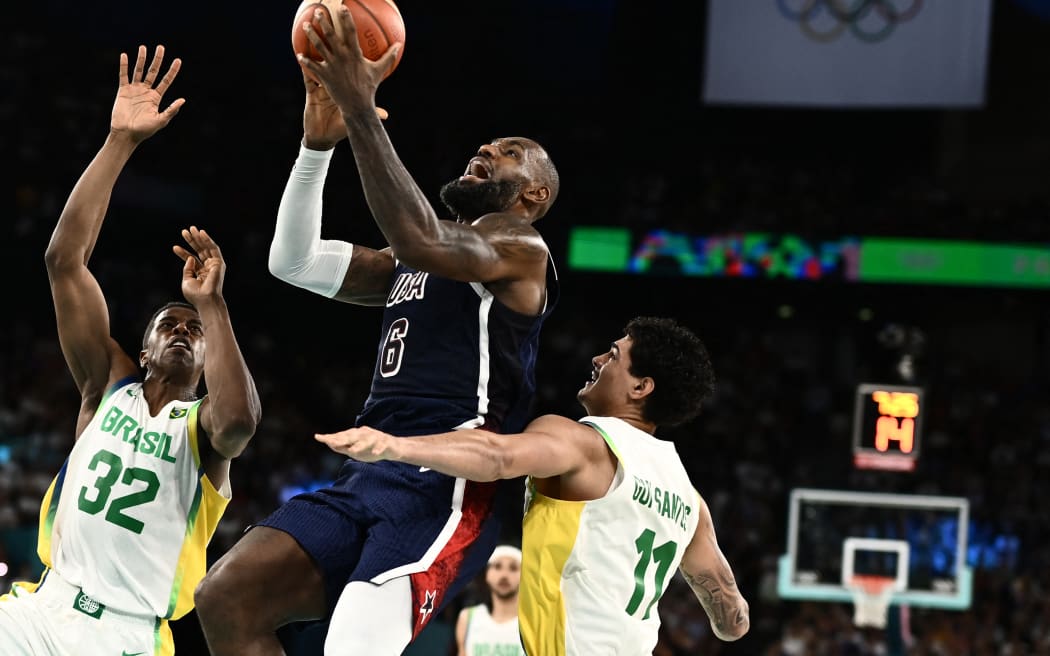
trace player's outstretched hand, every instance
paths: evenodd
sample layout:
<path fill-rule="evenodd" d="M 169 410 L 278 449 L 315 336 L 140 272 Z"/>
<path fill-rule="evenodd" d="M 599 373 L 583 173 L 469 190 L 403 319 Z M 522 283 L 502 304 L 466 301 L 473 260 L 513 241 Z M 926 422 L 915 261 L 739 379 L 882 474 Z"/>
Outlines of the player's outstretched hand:
<path fill-rule="evenodd" d="M 204 230 L 193 226 L 182 230 L 183 238 L 192 250 L 192 252 L 178 245 L 173 246 L 174 253 L 184 261 L 182 285 L 182 292 L 187 301 L 196 306 L 221 298 L 226 265 L 218 245 Z"/>
<path fill-rule="evenodd" d="M 396 42 L 375 62 L 364 56 L 359 43 L 355 24 L 348 8 L 341 4 L 333 19 L 340 22 L 341 34 L 337 32 L 334 24 L 322 10 L 318 9 L 313 20 L 302 27 L 311 43 L 321 57 L 320 62 L 300 54 L 297 59 L 307 75 L 322 84 L 343 114 L 366 109 L 374 111 L 383 119 L 383 112 L 375 108 L 375 91 L 386 74 L 393 66 L 402 44 Z"/>
<path fill-rule="evenodd" d="M 331 434 L 315 434 L 315 439 L 327 445 L 334 451 L 363 462 L 375 462 L 391 459 L 396 438 L 386 433 L 366 427 L 348 429 L 343 431 Z"/>
<path fill-rule="evenodd" d="M 127 136 L 135 144 L 148 138 L 167 125 L 185 103 L 185 98 L 178 98 L 161 111 L 160 104 L 164 95 L 176 77 L 181 67 L 181 60 L 177 58 L 172 61 L 167 72 L 158 82 L 158 78 L 164 58 L 164 45 L 158 45 L 148 69 L 144 69 L 148 49 L 143 45 L 139 45 L 134 69 L 129 77 L 128 70 L 129 61 L 126 53 L 120 54 L 118 91 L 111 114 L 111 133 Z"/>

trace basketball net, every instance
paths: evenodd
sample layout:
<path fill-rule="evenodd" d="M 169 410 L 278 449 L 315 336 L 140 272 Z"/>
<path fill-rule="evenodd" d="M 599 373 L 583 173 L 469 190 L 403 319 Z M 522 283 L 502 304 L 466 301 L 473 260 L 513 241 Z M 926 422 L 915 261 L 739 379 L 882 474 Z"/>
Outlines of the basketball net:
<path fill-rule="evenodd" d="M 893 593 L 893 585 L 895 579 L 888 577 L 864 575 L 855 575 L 850 579 L 851 583 L 849 587 L 853 596 L 854 606 L 853 624 L 858 627 L 867 626 L 878 628 L 883 628 L 887 625 L 888 609 Z"/>

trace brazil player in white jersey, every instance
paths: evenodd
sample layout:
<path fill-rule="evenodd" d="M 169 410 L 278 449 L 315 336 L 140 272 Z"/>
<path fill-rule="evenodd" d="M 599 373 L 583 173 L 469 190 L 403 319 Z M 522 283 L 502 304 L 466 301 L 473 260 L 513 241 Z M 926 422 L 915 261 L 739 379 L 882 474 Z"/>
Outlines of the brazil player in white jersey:
<path fill-rule="evenodd" d="M 650 654 L 658 642 L 658 602 L 677 566 L 709 617 L 714 634 L 726 641 L 740 639 L 750 627 L 749 608 L 719 547 L 708 506 L 691 483 L 673 443 L 654 437 L 658 427 L 677 425 L 696 416 L 715 379 L 705 347 L 692 332 L 670 319 L 641 317 L 628 322 L 624 336 L 592 361 L 592 376 L 577 395 L 588 415 L 578 421 L 555 415 L 539 416 L 519 435 L 501 435 L 471 430 L 404 439 L 364 427 L 316 437 L 338 452 L 363 461 L 394 460 L 481 481 L 529 476 L 523 531 L 523 556 L 519 622 L 525 651 L 532 656 Z"/>
<path fill-rule="evenodd" d="M 457 656 L 524 656 L 524 651 L 521 645 L 518 617 L 519 594 L 521 575 L 521 550 L 510 545 L 498 545 L 489 558 L 484 580 L 489 591 L 490 601 L 463 608 L 458 615 L 455 633 L 457 648 Z"/>
<path fill-rule="evenodd" d="M 193 607 L 193 590 L 206 568 L 205 549 L 230 498 L 229 466 L 254 433 L 261 414 L 258 393 L 236 342 L 222 289 L 226 266 L 218 246 L 205 231 L 192 227 L 181 232 L 188 247 L 174 246 L 175 254 L 183 260 L 181 290 L 187 302 L 168 303 L 155 312 L 148 325 L 140 352 L 130 356 L 111 335 L 109 307 L 98 282 L 87 266 L 101 228 L 118 175 L 139 144 L 170 123 L 184 102 L 180 97 L 161 111 L 160 101 L 182 67 L 176 58 L 161 78 L 164 48 L 158 45 L 148 68 L 146 46 L 140 46 L 130 76 L 127 54 L 120 54 L 119 81 L 108 137 L 71 192 L 47 247 L 46 260 L 61 346 L 81 398 L 73 449 L 45 495 L 40 514 L 38 554 L 46 570 L 38 583 L 17 583 L 0 600 L 0 651 L 6 656 L 171 655 L 175 651 L 168 622 L 184 615 Z M 202 379 L 207 382 L 208 394 L 198 399 Z"/>

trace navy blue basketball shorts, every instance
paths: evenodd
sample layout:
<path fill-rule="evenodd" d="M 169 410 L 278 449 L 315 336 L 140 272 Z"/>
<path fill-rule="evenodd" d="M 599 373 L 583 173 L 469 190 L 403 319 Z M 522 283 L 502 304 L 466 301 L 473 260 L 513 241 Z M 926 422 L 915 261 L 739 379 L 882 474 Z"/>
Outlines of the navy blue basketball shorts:
<path fill-rule="evenodd" d="M 315 561 L 324 579 L 328 616 L 333 611 L 343 589 L 350 581 L 366 581 L 378 585 L 402 576 L 410 576 L 414 627 L 413 638 L 460 590 L 482 571 L 499 538 L 499 521 L 493 512 L 497 483 L 475 483 L 404 463 L 360 463 L 349 459 L 336 481 L 327 487 L 295 496 L 258 524 L 288 532 Z"/>

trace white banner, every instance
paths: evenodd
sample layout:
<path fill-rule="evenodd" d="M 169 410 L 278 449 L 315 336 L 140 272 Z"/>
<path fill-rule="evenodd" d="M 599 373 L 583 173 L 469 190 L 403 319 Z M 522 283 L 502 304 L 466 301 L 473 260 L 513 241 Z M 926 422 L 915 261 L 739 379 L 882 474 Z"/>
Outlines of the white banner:
<path fill-rule="evenodd" d="M 984 104 L 986 68 L 992 0 L 709 0 L 706 41 L 704 100 L 709 103 L 891 107 L 978 107 Z"/>

